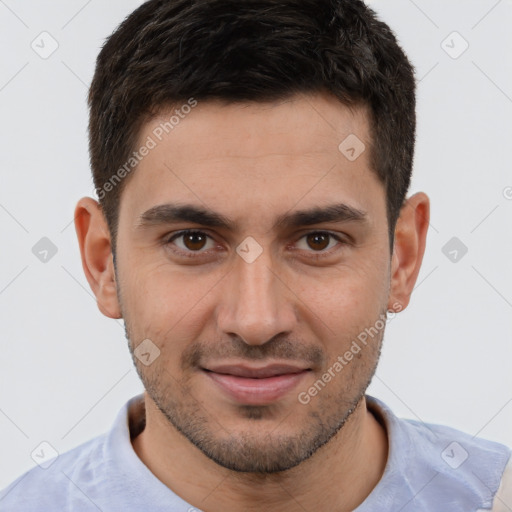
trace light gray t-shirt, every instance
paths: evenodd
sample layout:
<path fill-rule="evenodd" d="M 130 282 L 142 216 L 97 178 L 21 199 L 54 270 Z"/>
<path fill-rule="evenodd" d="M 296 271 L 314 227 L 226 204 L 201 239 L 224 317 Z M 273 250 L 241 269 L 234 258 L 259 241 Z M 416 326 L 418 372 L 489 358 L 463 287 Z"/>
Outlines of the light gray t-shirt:
<path fill-rule="evenodd" d="M 397 418 L 386 405 L 374 398 L 367 396 L 368 407 L 387 430 L 389 442 L 389 456 L 383 477 L 365 501 L 354 512 L 471 512 L 491 509 L 512 450 L 500 444 L 477 438 L 450 428 Z M 133 449 L 130 438 L 136 436 L 145 425 L 143 398 L 142 393 L 128 401 L 120 411 L 110 431 L 56 457 L 51 464 L 45 463 L 46 470 L 38 466 L 21 476 L 0 493 L 0 512 L 142 512 L 192 512 L 201 510 L 187 503 L 155 477 L 139 458 Z"/>

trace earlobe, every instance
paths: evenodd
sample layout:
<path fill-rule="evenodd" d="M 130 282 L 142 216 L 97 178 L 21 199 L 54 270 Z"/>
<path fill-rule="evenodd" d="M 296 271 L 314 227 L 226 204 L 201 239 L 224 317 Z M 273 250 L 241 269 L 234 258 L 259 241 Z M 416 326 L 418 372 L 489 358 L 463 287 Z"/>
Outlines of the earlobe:
<path fill-rule="evenodd" d="M 105 316 L 116 319 L 122 318 L 117 292 L 110 234 L 103 212 L 98 202 L 91 198 L 85 196 L 77 204 L 75 211 L 75 229 L 77 234 L 80 250 L 83 270 L 91 288 L 97 299 L 98 308 Z"/>
<path fill-rule="evenodd" d="M 388 305 L 388 311 L 399 311 L 406 308 L 408 304 L 421 267 L 426 245 L 426 240 L 430 217 L 430 204 L 428 196 L 421 191 L 407 199 L 401 211 L 395 230 L 395 237 L 391 268 L 391 274 L 390 295 Z"/>

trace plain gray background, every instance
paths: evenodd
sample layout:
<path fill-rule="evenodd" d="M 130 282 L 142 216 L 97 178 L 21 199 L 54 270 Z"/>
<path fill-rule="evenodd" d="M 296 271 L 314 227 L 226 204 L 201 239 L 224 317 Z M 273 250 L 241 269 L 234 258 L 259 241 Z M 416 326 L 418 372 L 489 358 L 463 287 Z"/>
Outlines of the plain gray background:
<path fill-rule="evenodd" d="M 143 2 L 132 0 L 51 0 L 0 0 L 0 42 L 2 47 L 0 73 L 0 173 L 0 222 L 2 238 L 0 270 L 1 353 L 0 362 L 0 489 L 35 464 L 30 455 L 45 440 L 61 453 L 107 430 L 124 402 L 142 390 L 127 349 L 122 322 L 102 317 L 82 270 L 73 222 L 74 205 L 83 195 L 94 196 L 88 161 L 86 95 L 100 46 L 122 19 Z M 375 0 L 370 3 L 395 32 L 418 72 L 418 133 L 412 193 L 423 189 L 431 198 L 432 214 L 424 263 L 409 308 L 392 320 L 387 327 L 382 359 L 369 393 L 386 401 L 399 416 L 446 424 L 512 446 L 512 175 L 510 157 L 512 134 L 512 0 Z M 58 251 L 43 262 L 36 256 L 41 238 L 47 237 Z"/>

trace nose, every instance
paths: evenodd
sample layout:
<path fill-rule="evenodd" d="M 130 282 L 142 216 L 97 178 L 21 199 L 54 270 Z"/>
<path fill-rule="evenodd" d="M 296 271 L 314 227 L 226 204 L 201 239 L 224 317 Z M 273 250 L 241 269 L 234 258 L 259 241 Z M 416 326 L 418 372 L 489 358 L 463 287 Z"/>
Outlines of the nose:
<path fill-rule="evenodd" d="M 236 260 L 231 270 L 224 280 L 222 295 L 217 314 L 218 326 L 222 332 L 232 335 L 236 335 L 249 345 L 262 345 L 269 341 L 277 335 L 289 334 L 293 329 L 297 321 L 295 308 L 293 300 L 294 296 L 284 278 L 273 263 L 268 250 L 265 249 L 256 260 L 249 263 L 237 255 Z"/>

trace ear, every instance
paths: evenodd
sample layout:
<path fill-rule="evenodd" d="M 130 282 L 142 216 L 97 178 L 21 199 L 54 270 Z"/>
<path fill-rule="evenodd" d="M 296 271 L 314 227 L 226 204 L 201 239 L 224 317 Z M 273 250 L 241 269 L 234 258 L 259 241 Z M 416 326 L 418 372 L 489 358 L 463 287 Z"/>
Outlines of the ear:
<path fill-rule="evenodd" d="M 428 196 L 422 192 L 418 192 L 405 201 L 396 225 L 391 268 L 391 274 L 390 293 L 388 305 L 388 310 L 398 312 L 406 308 L 409 303 L 411 295 L 419 273 L 426 245 L 426 239 L 430 217 L 430 202 Z"/>
<path fill-rule="evenodd" d="M 105 316 L 115 319 L 122 318 L 120 305 L 118 299 L 110 234 L 107 223 L 99 203 L 90 197 L 83 197 L 77 204 L 75 211 L 75 227 L 79 244 L 83 269 L 90 286 L 97 299 L 98 308 Z"/>

